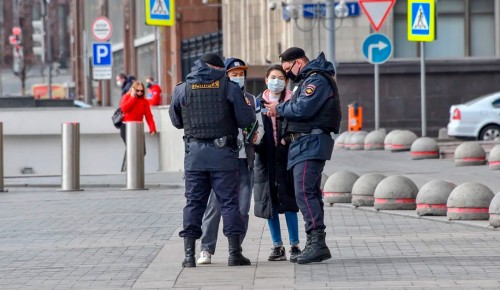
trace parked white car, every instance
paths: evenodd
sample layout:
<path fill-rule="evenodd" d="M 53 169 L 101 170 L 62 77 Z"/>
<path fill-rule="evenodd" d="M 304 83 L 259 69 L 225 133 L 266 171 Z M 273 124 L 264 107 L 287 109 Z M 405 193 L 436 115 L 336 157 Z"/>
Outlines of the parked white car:
<path fill-rule="evenodd" d="M 500 92 L 496 92 L 472 100 L 463 104 L 453 105 L 450 108 L 450 120 L 447 127 L 448 135 L 450 136 L 457 137 L 474 138 L 480 140 L 491 140 L 500 141 Z"/>

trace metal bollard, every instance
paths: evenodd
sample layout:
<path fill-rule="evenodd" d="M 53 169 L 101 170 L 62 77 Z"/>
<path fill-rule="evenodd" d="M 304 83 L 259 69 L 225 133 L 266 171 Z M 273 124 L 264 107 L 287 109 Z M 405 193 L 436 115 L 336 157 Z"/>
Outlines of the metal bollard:
<path fill-rule="evenodd" d="M 127 190 L 145 190 L 144 157 L 145 144 L 144 133 L 144 126 L 142 122 L 126 122 L 126 142 L 127 176 Z"/>
<path fill-rule="evenodd" d="M 66 122 L 62 124 L 62 178 L 61 191 L 81 191 L 80 186 L 80 128 L 79 123 Z"/>
<path fill-rule="evenodd" d="M 4 123 L 0 122 L 0 192 L 4 192 L 8 191 L 4 189 L 4 177 L 3 158 L 3 124 Z"/>

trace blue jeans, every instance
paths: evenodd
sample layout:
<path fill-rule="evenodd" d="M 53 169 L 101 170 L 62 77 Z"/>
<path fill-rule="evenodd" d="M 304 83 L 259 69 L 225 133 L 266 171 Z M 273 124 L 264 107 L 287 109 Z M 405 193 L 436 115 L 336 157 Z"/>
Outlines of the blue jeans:
<path fill-rule="evenodd" d="M 292 212 L 288 211 L 284 213 L 285 215 L 289 236 L 290 244 L 292 246 L 299 245 L 298 220 L 298 216 L 297 212 Z M 270 219 L 268 219 L 268 223 L 271 234 L 272 241 L 274 246 L 283 246 L 283 241 L 282 241 L 280 224 L 279 215 L 277 211 L 273 209 L 273 217 Z"/>
<path fill-rule="evenodd" d="M 207 208 L 204 214 L 202 222 L 201 250 L 214 254 L 215 252 L 221 216 L 220 206 L 213 191 L 212 191 L 209 198 Z M 250 205 L 251 203 L 252 193 L 254 181 L 253 170 L 249 170 L 247 163 L 247 159 L 238 159 L 239 166 L 238 181 L 238 193 L 239 211 L 245 227 L 245 233 L 241 237 L 241 243 L 244 240 L 248 226 Z"/>

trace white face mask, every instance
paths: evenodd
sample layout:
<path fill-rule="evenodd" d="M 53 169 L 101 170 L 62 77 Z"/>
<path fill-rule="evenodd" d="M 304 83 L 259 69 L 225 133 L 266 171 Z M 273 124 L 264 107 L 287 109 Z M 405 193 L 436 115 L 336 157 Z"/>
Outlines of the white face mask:
<path fill-rule="evenodd" d="M 269 79 L 267 85 L 268 89 L 272 92 L 278 94 L 276 93 L 281 93 L 285 87 L 285 81 L 280 79 Z"/>
<path fill-rule="evenodd" d="M 120 81 L 116 81 L 116 85 L 119 87 L 122 87 L 123 83 Z"/>
<path fill-rule="evenodd" d="M 230 80 L 236 83 L 241 87 L 239 88 L 243 88 L 245 81 L 245 77 L 243 76 L 239 77 L 231 77 Z"/>

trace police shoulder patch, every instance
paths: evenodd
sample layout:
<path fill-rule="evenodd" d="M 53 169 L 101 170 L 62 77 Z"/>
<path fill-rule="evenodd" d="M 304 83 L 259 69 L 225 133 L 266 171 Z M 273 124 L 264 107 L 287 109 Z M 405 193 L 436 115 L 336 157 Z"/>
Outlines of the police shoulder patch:
<path fill-rule="evenodd" d="M 310 84 L 306 86 L 305 91 L 305 95 L 308 96 L 312 95 L 315 91 L 316 87 L 314 85 Z"/>

